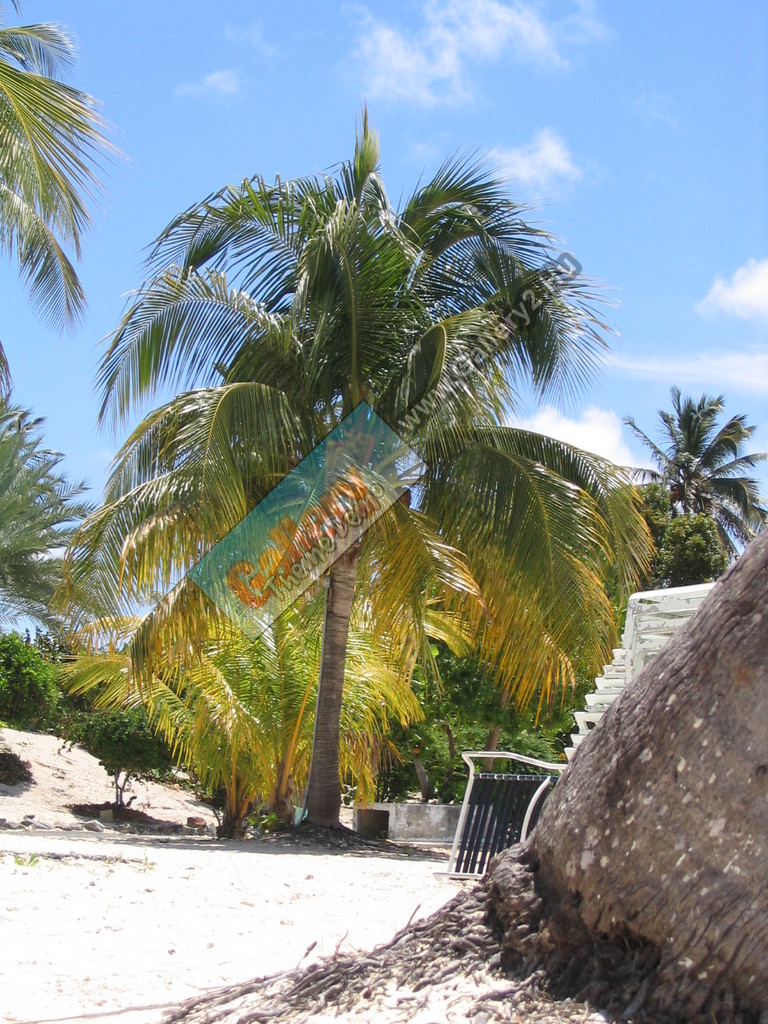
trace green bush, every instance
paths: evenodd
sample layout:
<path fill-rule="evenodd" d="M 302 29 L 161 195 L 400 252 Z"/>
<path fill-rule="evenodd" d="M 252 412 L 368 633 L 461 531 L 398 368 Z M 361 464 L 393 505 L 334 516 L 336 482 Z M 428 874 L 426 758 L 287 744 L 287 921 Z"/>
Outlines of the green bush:
<path fill-rule="evenodd" d="M 715 581 L 728 567 L 729 556 L 719 536 L 716 522 L 707 514 L 676 514 L 671 505 L 668 492 L 660 484 L 650 484 L 641 488 L 643 500 L 643 513 L 656 545 L 656 553 L 651 565 L 645 589 L 676 587 Z"/>
<path fill-rule="evenodd" d="M 682 515 L 672 518 L 665 532 L 663 546 L 659 554 L 659 576 L 663 585 L 673 587 L 715 581 L 728 567 L 729 558 L 720 540 L 715 522 L 707 515 L 700 513 L 694 516 Z"/>
<path fill-rule="evenodd" d="M 499 689 L 481 665 L 471 657 L 457 658 L 439 644 L 434 649 L 442 680 L 441 687 L 426 681 L 420 668 L 415 672 L 413 685 L 425 715 L 424 720 L 405 727 L 391 720 L 388 738 L 391 746 L 381 759 L 377 776 L 377 799 L 389 802 L 410 798 L 435 799 L 445 803 L 461 801 L 466 787 L 467 769 L 461 757 L 462 749 L 486 749 L 490 728 L 499 728 L 496 749 L 507 749 L 548 761 L 559 761 L 562 747 L 557 734 L 572 722 L 567 712 L 554 713 L 544 722 L 536 724 L 534 711 L 522 712 L 510 702 L 504 702 Z"/>
<path fill-rule="evenodd" d="M 0 718 L 13 728 L 30 729 L 44 729 L 54 723 L 61 692 L 57 684 L 58 669 L 43 657 L 38 650 L 15 633 L 0 636 Z"/>
<path fill-rule="evenodd" d="M 122 805 L 125 790 L 131 778 L 137 778 L 169 771 L 172 764 L 171 754 L 165 744 L 152 730 L 146 711 L 143 707 L 116 710 L 83 712 L 70 719 L 67 738 L 84 746 L 114 778 L 116 805 Z"/>

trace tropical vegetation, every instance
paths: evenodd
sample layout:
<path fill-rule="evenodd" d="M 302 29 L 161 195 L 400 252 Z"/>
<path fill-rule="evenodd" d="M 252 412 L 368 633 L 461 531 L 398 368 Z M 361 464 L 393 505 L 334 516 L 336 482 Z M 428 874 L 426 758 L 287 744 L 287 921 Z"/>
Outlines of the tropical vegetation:
<path fill-rule="evenodd" d="M 168 770 L 171 763 L 169 752 L 151 725 L 146 710 L 143 706 L 118 708 L 76 715 L 69 719 L 66 738 L 71 742 L 80 744 L 93 755 L 112 778 L 115 789 L 115 808 L 124 806 L 124 796 L 132 780 Z"/>
<path fill-rule="evenodd" d="M 613 640 L 613 616 L 602 583 L 617 566 L 621 587 L 633 587 L 647 565 L 651 544 L 634 489 L 614 466 L 562 443 L 506 425 L 520 387 L 530 383 L 540 395 L 564 396 L 589 379 L 606 346 L 589 281 L 563 271 L 547 234 L 531 226 L 484 164 L 461 158 L 450 160 L 395 211 L 380 176 L 378 139 L 364 116 L 353 157 L 332 174 L 286 182 L 253 178 L 215 194 L 176 217 L 151 247 L 148 279 L 132 298 L 101 363 L 102 423 L 118 425 L 162 389 L 186 389 L 141 420 L 117 455 L 102 507 L 89 518 L 71 552 L 66 592 L 74 607 L 117 618 L 159 593 L 166 595 L 131 637 L 128 647 L 136 687 L 150 696 L 152 678 L 195 664 L 221 625 L 222 613 L 183 575 L 363 401 L 408 442 L 425 468 L 410 490 L 329 568 L 323 586 L 306 595 L 324 607 L 320 689 L 309 795 L 309 817 L 318 823 L 335 824 L 340 806 L 339 727 L 344 689 L 351 681 L 347 657 L 350 618 L 361 614 L 386 641 L 407 679 L 417 661 L 434 673 L 430 637 L 476 652 L 509 697 L 542 706 L 573 677 L 572 652 L 601 665 Z"/>
<path fill-rule="evenodd" d="M 62 555 L 80 519 L 88 513 L 90 506 L 80 500 L 84 485 L 69 483 L 60 469 L 61 455 L 44 447 L 40 431 L 41 420 L 32 418 L 28 411 L 0 399 L 0 624 L 9 625 L 24 617 L 45 623 L 52 621 L 51 600 L 61 580 Z"/>
<path fill-rule="evenodd" d="M 93 98 L 61 80 L 71 69 L 75 55 L 75 45 L 65 29 L 51 23 L 0 27 L 0 249 L 17 262 L 34 308 L 55 327 L 77 323 L 86 305 L 83 289 L 67 250 L 79 259 L 82 236 L 90 221 L 89 205 L 101 192 L 98 176 L 99 161 L 114 150 L 105 134 L 105 124 L 97 111 Z M 9 383 L 8 363 L 0 346 L 0 367 L 6 391 Z"/>
<path fill-rule="evenodd" d="M 139 689 L 130 659 L 130 649 L 119 643 L 112 651 L 94 649 L 81 655 L 66 673 L 67 691 L 93 700 L 95 710 L 151 707 L 152 725 L 204 789 L 221 807 L 220 835 L 239 835 L 249 811 L 260 810 L 287 824 L 294 824 L 294 802 L 306 785 L 309 776 L 322 634 L 322 606 L 318 602 L 306 609 L 291 609 L 275 620 L 271 628 L 253 641 L 225 622 L 191 664 L 178 663 L 176 670 L 154 675 Z M 391 659 L 386 641 L 358 620 L 353 620 L 348 643 L 349 678 L 340 724 L 340 758 L 342 772 L 363 800 L 374 798 L 376 770 L 381 759 L 400 757 L 387 735 L 392 719 L 404 727 L 422 716 L 407 675 Z"/>
<path fill-rule="evenodd" d="M 437 799 L 442 802 L 461 801 L 467 781 L 466 767 L 461 757 L 462 750 L 509 750 L 550 761 L 562 760 L 565 736 L 574 728 L 567 702 L 560 702 L 537 720 L 534 708 L 521 709 L 515 702 L 504 697 L 492 676 L 473 654 L 455 656 L 442 642 L 433 646 L 440 675 L 439 681 L 426 675 L 419 667 L 414 673 L 413 692 L 421 707 L 422 716 L 404 725 L 399 721 L 391 723 L 388 745 L 382 749 L 381 763 L 376 779 L 377 798 L 388 802 L 418 795 L 423 800 Z"/>
<path fill-rule="evenodd" d="M 655 551 L 643 589 L 655 589 L 713 582 L 727 569 L 730 559 L 729 554 L 720 539 L 715 521 L 704 513 L 677 515 L 670 501 L 669 492 L 662 485 L 652 483 L 641 486 L 640 490 L 644 503 L 643 512 L 655 544 Z"/>
<path fill-rule="evenodd" d="M 731 416 L 723 424 L 720 419 L 724 412 L 725 398 L 702 395 L 696 402 L 674 386 L 671 390 L 672 410 L 659 410 L 661 445 L 655 442 L 639 428 L 630 416 L 624 421 L 649 450 L 655 469 L 642 473 L 645 480 L 661 484 L 668 492 L 673 514 L 706 515 L 715 523 L 720 540 L 730 556 L 734 556 L 762 530 L 768 520 L 768 506 L 760 496 L 757 482 L 749 472 L 768 457 L 768 453 L 749 452 L 747 448 L 755 429 L 744 414 Z"/>
<path fill-rule="evenodd" d="M 36 646 L 27 642 L 18 634 L 14 632 L 0 636 L 0 722 L 11 727 L 23 729 L 42 729 L 56 721 L 61 692 L 57 684 L 57 671 L 55 666 L 44 658 Z"/>
<path fill-rule="evenodd" d="M 101 191 L 97 175 L 99 158 L 112 151 L 94 100 L 61 80 L 72 66 L 76 48 L 64 29 L 51 24 L 0 26 L 0 249 L 17 261 L 33 305 L 47 321 L 59 326 L 75 323 L 85 307 L 83 290 L 66 248 L 79 258 L 81 238 L 90 221 L 88 204 Z M 4 350 L 0 344 L 0 621 L 5 626 L 23 617 L 51 622 L 50 600 L 60 581 L 61 551 L 69 542 L 71 526 L 86 513 L 88 507 L 77 501 L 83 485 L 68 483 L 59 469 L 62 456 L 44 448 L 37 421 L 25 410 L 10 403 L 10 373 Z M 17 652 L 15 679 L 32 678 L 27 670 L 38 654 L 13 635 L 1 639 Z M 39 718 L 45 703 L 40 694 Z"/>

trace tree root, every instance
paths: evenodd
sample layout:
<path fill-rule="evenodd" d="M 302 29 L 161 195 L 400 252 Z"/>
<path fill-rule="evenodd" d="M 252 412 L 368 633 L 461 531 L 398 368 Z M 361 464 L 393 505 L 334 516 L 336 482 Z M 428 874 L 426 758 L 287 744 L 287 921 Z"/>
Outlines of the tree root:
<path fill-rule="evenodd" d="M 300 1024 L 318 1018 L 358 1024 L 432 1024 L 446 1022 L 549 1024 L 612 1020 L 648 1024 L 765 1024 L 757 1014 L 741 1013 L 727 995 L 700 1013 L 692 1002 L 670 1009 L 665 993 L 666 969 L 658 949 L 625 936 L 595 939 L 580 921 L 576 905 L 551 904 L 556 910 L 548 909 L 548 896 L 537 889 L 536 870 L 526 846 L 519 846 L 493 861 L 489 875 L 479 884 L 458 894 L 437 914 L 407 926 L 389 942 L 366 954 L 336 955 L 317 964 L 221 989 L 187 1001 L 165 1018 L 164 1024 Z"/>
<path fill-rule="evenodd" d="M 516 1021 L 528 1024 L 570 1024 L 587 1020 L 589 1008 L 569 998 L 556 1004 L 541 988 L 542 975 L 512 982 L 502 973 L 499 943 L 486 921 L 487 885 L 482 883 L 457 895 L 436 915 L 409 925 L 387 943 L 366 954 L 335 956 L 321 963 L 222 989 L 186 1002 L 165 1019 L 164 1024 L 297 1024 L 314 1019 L 397 1024 L 432 1024 L 436 1021 L 471 1021 L 475 1024 Z"/>
<path fill-rule="evenodd" d="M 539 978 L 543 988 L 555 999 L 569 997 L 595 1005 L 612 1020 L 673 1024 L 765 1024 L 768 1015 L 752 1008 L 739 1007 L 731 992 L 712 991 L 688 973 L 677 962 L 671 963 L 662 950 L 624 930 L 609 936 L 594 936 L 579 916 L 578 899 L 558 899 L 542 887 L 528 845 L 521 845 L 501 855 L 490 866 L 488 885 L 488 922 L 500 942 L 503 967 L 521 977 Z"/>
<path fill-rule="evenodd" d="M 383 999 L 394 1003 L 393 1009 L 405 1006 L 410 1008 L 402 1019 L 410 1019 L 414 1003 L 419 1003 L 419 995 L 426 987 L 437 986 L 461 973 L 485 969 L 495 954 L 498 965 L 498 945 L 484 923 L 485 892 L 481 887 L 458 894 L 440 913 L 403 929 L 389 942 L 370 953 L 357 956 L 336 955 L 321 963 L 232 987 L 186 1003 L 165 1020 L 165 1024 L 217 1024 L 228 1020 L 242 1024 L 267 1022 L 299 1024 L 325 1009 L 337 1016 L 349 1011 L 360 1021 L 358 1014 Z"/>

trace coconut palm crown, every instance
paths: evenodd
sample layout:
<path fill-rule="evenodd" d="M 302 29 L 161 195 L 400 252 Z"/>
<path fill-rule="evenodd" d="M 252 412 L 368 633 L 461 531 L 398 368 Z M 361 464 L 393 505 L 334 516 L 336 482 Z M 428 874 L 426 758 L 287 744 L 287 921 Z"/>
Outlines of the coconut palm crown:
<path fill-rule="evenodd" d="M 722 425 L 718 422 L 724 411 L 724 395 L 715 397 L 704 394 L 696 401 L 673 386 L 671 390 L 672 411 L 659 410 L 663 441 L 660 447 L 637 426 L 631 417 L 624 421 L 649 450 L 656 469 L 645 474 L 647 479 L 661 484 L 668 489 L 673 510 L 687 514 L 703 513 L 714 520 L 722 543 L 731 556 L 737 555 L 740 547 L 752 540 L 768 521 L 768 507 L 760 496 L 757 481 L 748 473 L 768 457 L 768 453 L 749 453 L 744 450 L 756 428 L 747 424 L 747 415 L 733 415 Z"/>
<path fill-rule="evenodd" d="M 364 115 L 352 159 L 325 176 L 270 183 L 257 176 L 211 196 L 178 216 L 160 235 L 149 253 L 149 278 L 132 298 L 103 358 L 98 377 L 102 421 L 116 426 L 161 389 L 183 392 L 146 416 L 118 452 L 102 508 L 88 523 L 71 558 L 71 590 L 123 604 L 174 587 L 134 642 L 134 667 L 171 643 L 175 651 L 201 643 L 206 617 L 217 615 L 182 576 L 363 400 L 419 454 L 425 468 L 406 502 L 398 502 L 328 570 L 315 749 L 310 780 L 309 816 L 318 823 L 335 824 L 340 803 L 338 741 L 350 615 L 362 590 L 376 625 L 411 666 L 416 656 L 430 662 L 429 635 L 478 645 L 505 689 L 524 701 L 548 695 L 570 677 L 569 651 L 600 660 L 612 643 L 612 615 L 602 585 L 610 566 L 618 566 L 621 583 L 631 587 L 647 562 L 650 545 L 635 493 L 614 466 L 565 444 L 506 425 L 522 385 L 554 397 L 572 394 L 592 376 L 604 352 L 603 329 L 587 279 L 564 271 L 548 236 L 522 219 L 525 212 L 481 161 L 451 158 L 396 211 L 380 177 L 378 138 Z"/>

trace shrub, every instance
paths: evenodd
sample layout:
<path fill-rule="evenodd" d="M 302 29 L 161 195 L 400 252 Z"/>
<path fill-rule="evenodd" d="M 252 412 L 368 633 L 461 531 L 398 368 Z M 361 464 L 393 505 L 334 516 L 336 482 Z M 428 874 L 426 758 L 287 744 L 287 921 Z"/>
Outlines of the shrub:
<path fill-rule="evenodd" d="M 125 790 L 131 778 L 138 778 L 154 773 L 167 771 L 172 763 L 170 752 L 160 738 L 152 731 L 145 708 L 138 707 L 108 711 L 95 711 L 78 715 L 71 723 L 68 730 L 68 738 L 83 745 L 102 765 L 114 779 L 116 804 L 122 805 Z"/>
<path fill-rule="evenodd" d="M 0 716 L 10 727 L 26 729 L 43 729 L 54 721 L 60 693 L 57 683 L 57 668 L 43 658 L 38 650 L 15 633 L 0 636 Z"/>
<path fill-rule="evenodd" d="M 649 484 L 641 489 L 644 504 L 643 513 L 652 535 L 657 550 L 651 566 L 645 589 L 674 587 L 711 582 L 717 579 L 728 567 L 729 556 L 720 538 L 715 520 L 708 514 L 675 513 L 670 502 L 669 494 L 660 484 Z"/>
<path fill-rule="evenodd" d="M 727 569 L 729 558 L 720 540 L 715 522 L 707 515 L 700 513 L 694 516 L 683 515 L 672 518 L 665 531 L 663 547 L 659 554 L 659 574 L 663 585 L 673 587 L 714 581 Z"/>

